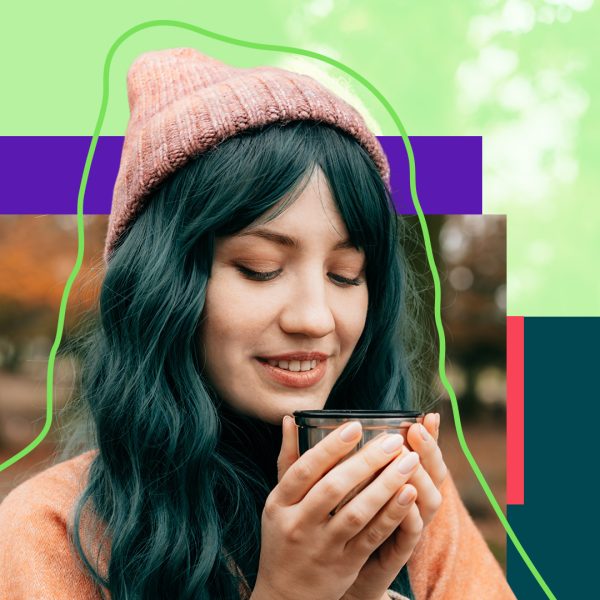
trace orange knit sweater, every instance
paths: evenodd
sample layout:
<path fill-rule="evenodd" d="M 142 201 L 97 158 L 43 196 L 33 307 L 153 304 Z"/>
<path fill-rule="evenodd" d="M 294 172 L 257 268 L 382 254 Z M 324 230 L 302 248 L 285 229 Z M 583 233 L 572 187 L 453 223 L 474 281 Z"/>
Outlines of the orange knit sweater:
<path fill-rule="evenodd" d="M 66 524 L 70 521 L 74 502 L 86 484 L 88 467 L 96 451 L 92 450 L 49 468 L 14 488 L 0 505 L 0 600 L 99 600 L 101 596 L 76 554 L 70 547 Z M 461 501 L 451 477 L 442 484 L 443 501 L 441 507 L 425 530 L 408 564 L 410 578 L 416 600 L 511 600 L 515 599 L 499 566 Z M 390 592 L 392 599 L 402 597 Z"/>

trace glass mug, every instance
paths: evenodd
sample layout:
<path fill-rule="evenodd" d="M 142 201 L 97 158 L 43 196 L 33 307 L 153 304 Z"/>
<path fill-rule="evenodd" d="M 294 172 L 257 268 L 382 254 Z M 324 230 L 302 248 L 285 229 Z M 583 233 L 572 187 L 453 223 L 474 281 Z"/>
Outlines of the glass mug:
<path fill-rule="evenodd" d="M 298 429 L 298 445 L 299 455 L 304 453 L 345 422 L 359 420 L 362 426 L 362 437 L 352 450 L 336 464 L 339 464 L 357 452 L 363 447 L 383 434 L 392 433 L 400 433 L 403 437 L 408 448 L 407 433 L 410 426 L 415 423 L 423 423 L 424 413 L 413 411 L 348 410 L 323 409 L 325 410 L 314 410 L 294 411 L 295 422 Z M 352 489 L 346 497 L 331 511 L 330 516 L 336 514 L 340 509 L 378 476 L 387 465 Z"/>

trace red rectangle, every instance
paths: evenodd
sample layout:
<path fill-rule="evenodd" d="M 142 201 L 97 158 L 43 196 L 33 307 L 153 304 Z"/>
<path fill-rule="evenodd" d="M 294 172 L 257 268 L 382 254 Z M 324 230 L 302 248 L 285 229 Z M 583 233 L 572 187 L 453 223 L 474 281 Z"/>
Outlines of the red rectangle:
<path fill-rule="evenodd" d="M 524 504 L 524 317 L 507 317 L 507 424 L 507 438 L 506 442 L 507 456 L 507 504 Z"/>

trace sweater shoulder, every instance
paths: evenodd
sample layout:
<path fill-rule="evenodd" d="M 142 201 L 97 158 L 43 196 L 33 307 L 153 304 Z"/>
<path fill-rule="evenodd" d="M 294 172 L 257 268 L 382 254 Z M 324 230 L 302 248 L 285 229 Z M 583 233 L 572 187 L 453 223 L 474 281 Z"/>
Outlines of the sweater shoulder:
<path fill-rule="evenodd" d="M 10 600 L 24 600 L 50 598 L 60 600 L 74 597 L 74 589 L 81 600 L 97 600 L 100 596 L 96 587 L 72 545 L 70 526 L 79 496 L 86 488 L 90 464 L 96 452 L 92 450 L 70 459 L 54 465 L 35 475 L 15 487 L 0 504 L 0 563 L 2 570 L 0 581 L 0 598 Z"/>
<path fill-rule="evenodd" d="M 16 520 L 24 518 L 31 519 L 41 515 L 58 517 L 62 520 L 66 518 L 72 509 L 75 501 L 85 488 L 90 465 L 97 451 L 91 450 L 72 458 L 51 466 L 16 486 L 0 503 L 0 531 L 4 529 Z"/>

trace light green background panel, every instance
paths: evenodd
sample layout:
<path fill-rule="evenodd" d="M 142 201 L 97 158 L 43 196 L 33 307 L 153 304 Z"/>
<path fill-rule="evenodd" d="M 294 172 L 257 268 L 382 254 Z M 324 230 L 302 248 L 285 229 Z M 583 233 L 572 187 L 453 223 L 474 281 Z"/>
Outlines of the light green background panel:
<path fill-rule="evenodd" d="M 598 106 L 600 83 L 598 32 L 600 28 L 600 12 L 591 0 L 558 0 L 550 2 L 489 2 L 472 15 L 467 32 L 471 53 L 456 69 L 457 110 L 463 120 L 463 131 L 480 132 L 484 139 L 484 212 L 508 213 L 508 313 L 513 314 L 556 316 L 600 314 L 600 278 L 594 276 L 595 264 L 600 255 L 600 207 L 597 200 L 600 179 L 597 167 L 599 147 L 600 113 Z"/>
<path fill-rule="evenodd" d="M 594 0 L 489 0 L 450 2 L 427 0 L 363 2 L 341 0 L 224 2 L 138 1 L 120 4 L 110 0 L 103 3 L 64 2 L 5 5 L 0 42 L 3 87 L 0 135 L 91 135 L 100 107 L 103 63 L 109 47 L 123 32 L 141 22 L 156 19 L 178 19 L 225 35 L 253 41 L 294 46 L 320 52 L 343 62 L 369 79 L 392 103 L 410 135 L 482 135 L 484 142 L 484 212 L 508 214 L 508 314 L 541 315 L 600 315 L 600 279 L 594 275 L 594 265 L 600 254 L 600 227 L 598 151 L 600 146 L 599 63 L 600 10 Z M 110 79 L 110 97 L 103 135 L 123 135 L 128 115 L 124 76 L 133 59 L 145 50 L 188 45 L 240 67 L 267 63 L 313 74 L 357 106 L 377 134 L 398 135 L 384 109 L 365 90 L 332 67 L 316 61 L 232 46 L 174 28 L 153 28 L 128 39 L 116 54 Z"/>

